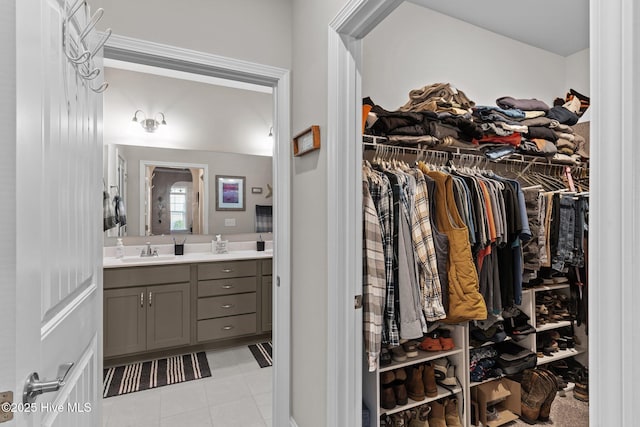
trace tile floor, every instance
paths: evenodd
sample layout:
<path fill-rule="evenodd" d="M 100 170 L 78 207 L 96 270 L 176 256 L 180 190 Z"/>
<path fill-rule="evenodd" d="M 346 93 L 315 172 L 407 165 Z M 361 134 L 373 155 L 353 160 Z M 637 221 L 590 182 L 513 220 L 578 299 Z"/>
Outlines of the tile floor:
<path fill-rule="evenodd" d="M 272 411 L 272 367 L 260 368 L 247 346 L 236 348 L 206 352 L 212 372 L 212 377 L 109 398 L 103 400 L 103 427 L 233 427 L 237 426 L 250 427 L 271 427 Z"/>

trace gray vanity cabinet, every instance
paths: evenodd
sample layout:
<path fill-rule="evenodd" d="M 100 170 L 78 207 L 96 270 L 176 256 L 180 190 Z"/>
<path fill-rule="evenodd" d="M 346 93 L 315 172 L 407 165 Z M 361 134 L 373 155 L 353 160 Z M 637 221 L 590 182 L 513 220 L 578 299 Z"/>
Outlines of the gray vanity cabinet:
<path fill-rule="evenodd" d="M 272 276 L 272 259 L 261 261 L 262 265 L 261 266 L 262 271 L 261 282 L 262 293 L 261 298 L 262 311 L 261 316 L 261 328 L 262 332 L 270 332 L 272 329 L 272 319 L 273 315 L 272 308 L 273 291 Z"/>
<path fill-rule="evenodd" d="M 151 350 L 188 345 L 190 341 L 190 283 L 185 283 L 160 285 L 147 288 L 148 301 L 147 306 L 147 350 Z"/>
<path fill-rule="evenodd" d="M 113 357 L 166 348 L 190 345 L 190 270 L 188 265 L 126 268 L 104 270 L 104 357 Z"/>
<path fill-rule="evenodd" d="M 243 260 L 225 262 L 203 263 L 198 265 L 197 335 L 198 342 L 233 338 L 257 333 L 259 328 L 258 321 L 258 307 L 259 293 L 257 288 L 258 280 L 258 260 Z"/>
<path fill-rule="evenodd" d="M 146 287 L 135 288 L 105 290 L 103 299 L 104 313 L 104 356 L 109 357 L 146 351 L 146 325 L 147 321 L 146 310 L 144 303 Z"/>
<path fill-rule="evenodd" d="M 266 337 L 272 328 L 272 259 L 250 259 L 223 261 L 114 268 L 104 269 L 104 358 L 130 356 L 134 358 L 156 350 L 207 346 L 211 348 L 251 339 L 255 336 Z"/>

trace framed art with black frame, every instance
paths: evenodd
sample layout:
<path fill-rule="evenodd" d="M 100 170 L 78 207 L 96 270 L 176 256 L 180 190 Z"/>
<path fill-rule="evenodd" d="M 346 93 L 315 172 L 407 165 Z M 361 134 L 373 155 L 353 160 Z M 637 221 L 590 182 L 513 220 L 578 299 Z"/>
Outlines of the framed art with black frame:
<path fill-rule="evenodd" d="M 245 177 L 216 175 L 216 211 L 245 211 L 246 207 L 245 202 L 246 198 L 245 191 Z"/>

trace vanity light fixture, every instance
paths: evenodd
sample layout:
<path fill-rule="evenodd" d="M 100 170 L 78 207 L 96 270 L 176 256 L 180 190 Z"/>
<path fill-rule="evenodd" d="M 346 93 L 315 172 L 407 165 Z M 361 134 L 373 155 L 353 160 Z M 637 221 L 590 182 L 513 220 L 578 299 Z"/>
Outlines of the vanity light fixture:
<path fill-rule="evenodd" d="M 132 119 L 133 122 L 139 122 L 145 131 L 151 133 L 155 132 L 159 127 L 161 125 L 166 125 L 165 115 L 161 112 L 156 114 L 155 118 L 147 118 L 145 114 L 142 110 L 136 110 Z"/>

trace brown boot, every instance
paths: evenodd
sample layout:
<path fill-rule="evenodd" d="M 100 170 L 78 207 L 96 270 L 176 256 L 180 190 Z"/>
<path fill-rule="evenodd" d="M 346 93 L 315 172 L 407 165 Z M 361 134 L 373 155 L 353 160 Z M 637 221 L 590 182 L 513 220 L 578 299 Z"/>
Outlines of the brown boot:
<path fill-rule="evenodd" d="M 396 377 L 394 371 L 386 371 L 380 374 L 380 383 L 383 385 L 388 385 L 395 381 Z M 405 378 L 406 380 L 406 375 Z"/>
<path fill-rule="evenodd" d="M 386 385 L 381 387 L 381 397 L 380 395 L 381 408 L 389 410 L 395 408 L 396 404 L 396 400 L 394 391 L 392 385 Z"/>
<path fill-rule="evenodd" d="M 424 387 L 427 397 L 433 397 L 437 396 L 438 392 L 435 377 L 435 369 L 432 363 L 425 364 L 422 376 L 422 380 L 424 384 Z"/>
<path fill-rule="evenodd" d="M 521 402 L 521 417 L 526 423 L 534 424 L 539 416 L 541 406 L 547 397 L 548 385 L 538 372 L 534 370 L 528 369 L 523 372 Z"/>
<path fill-rule="evenodd" d="M 408 377 L 406 384 L 407 393 L 410 398 L 416 401 L 420 401 L 425 399 L 425 395 L 424 386 L 422 378 L 424 369 L 422 365 L 410 367 Z"/>
<path fill-rule="evenodd" d="M 538 419 L 542 421 L 548 421 L 549 419 L 550 411 L 552 403 L 556 396 L 558 389 L 558 382 L 554 374 L 549 371 L 545 369 L 539 369 L 540 373 L 546 380 L 548 384 L 548 388 L 547 397 L 542 404 L 540 409 L 540 413 Z"/>
<path fill-rule="evenodd" d="M 429 427 L 447 427 L 445 416 L 445 408 L 442 402 L 438 401 L 430 402 L 431 407 L 431 411 L 429 414 Z"/>
<path fill-rule="evenodd" d="M 408 402 L 408 395 L 405 382 L 399 381 L 394 382 L 392 387 L 394 392 L 397 405 L 406 405 Z"/>
<path fill-rule="evenodd" d="M 458 401 L 455 397 L 451 399 L 447 399 L 445 405 L 445 418 L 447 427 L 462 427 L 462 424 L 459 415 L 458 405 Z"/>

